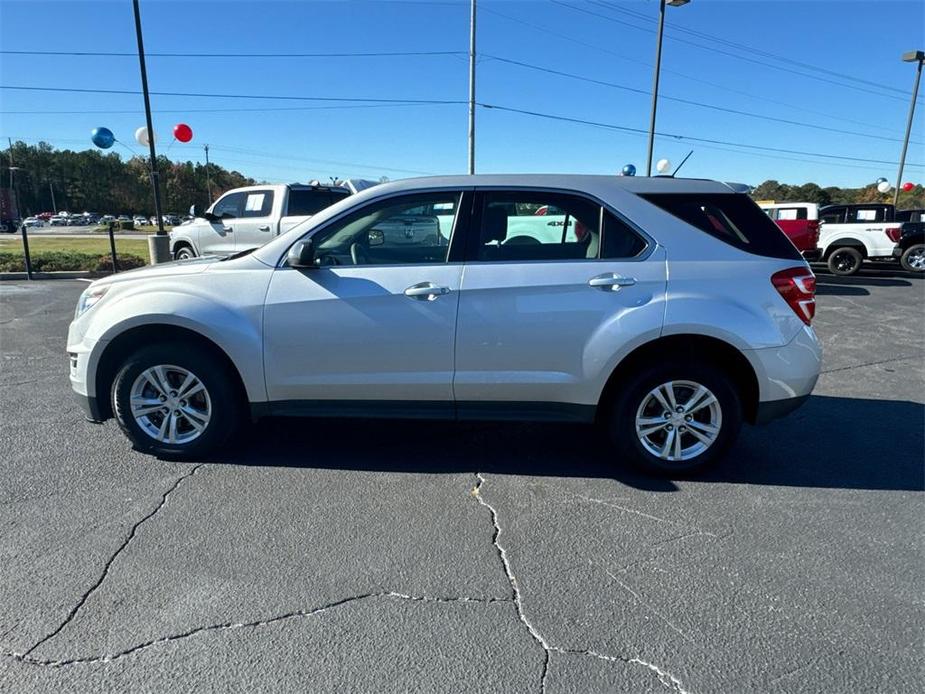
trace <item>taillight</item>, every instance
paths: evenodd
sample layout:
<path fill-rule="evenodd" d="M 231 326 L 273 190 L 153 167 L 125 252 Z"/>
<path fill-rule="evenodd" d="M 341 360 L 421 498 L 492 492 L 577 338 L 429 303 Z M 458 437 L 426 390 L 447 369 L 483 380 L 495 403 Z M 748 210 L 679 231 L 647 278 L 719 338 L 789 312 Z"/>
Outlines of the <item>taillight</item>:
<path fill-rule="evenodd" d="M 886 234 L 891 241 L 895 243 L 899 242 L 901 235 L 901 227 L 893 227 L 891 228 L 887 228 L 885 231 Z"/>
<path fill-rule="evenodd" d="M 777 272 L 771 276 L 771 282 L 782 297 L 795 313 L 806 325 L 810 325 L 815 313 L 815 303 L 816 280 L 815 276 L 807 267 L 794 267 Z"/>
<path fill-rule="evenodd" d="M 820 229 L 820 225 L 818 220 L 809 220 L 808 229 L 813 238 L 815 242 L 818 242 Z"/>

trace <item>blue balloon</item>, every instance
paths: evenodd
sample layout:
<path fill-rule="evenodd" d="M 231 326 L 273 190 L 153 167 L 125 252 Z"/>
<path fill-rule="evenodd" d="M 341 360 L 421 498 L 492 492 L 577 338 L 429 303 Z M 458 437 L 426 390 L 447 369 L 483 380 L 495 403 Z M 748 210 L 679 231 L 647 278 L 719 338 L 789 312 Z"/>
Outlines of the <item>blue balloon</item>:
<path fill-rule="evenodd" d="M 622 171 L 622 175 L 627 176 L 636 176 L 636 167 L 632 164 L 628 164 L 623 167 Z"/>
<path fill-rule="evenodd" d="M 115 140 L 114 134 L 108 128 L 102 127 L 92 129 L 91 134 L 91 141 L 98 147 L 104 149 L 108 149 L 114 144 Z"/>

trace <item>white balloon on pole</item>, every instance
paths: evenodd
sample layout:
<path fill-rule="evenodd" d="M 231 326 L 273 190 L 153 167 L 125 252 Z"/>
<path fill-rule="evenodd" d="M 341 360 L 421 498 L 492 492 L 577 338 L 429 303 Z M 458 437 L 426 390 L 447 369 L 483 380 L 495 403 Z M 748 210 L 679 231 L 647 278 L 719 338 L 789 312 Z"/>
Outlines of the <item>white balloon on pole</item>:
<path fill-rule="evenodd" d="M 877 190 L 881 193 L 887 193 L 892 189 L 892 185 L 888 181 L 884 180 L 877 183 Z"/>
<path fill-rule="evenodd" d="M 136 129 L 134 136 L 139 145 L 146 146 L 150 145 L 149 133 L 147 127 L 143 126 Z"/>
<path fill-rule="evenodd" d="M 669 160 L 665 158 L 659 160 L 656 164 L 656 169 L 659 173 L 663 173 L 670 169 L 671 164 Z"/>

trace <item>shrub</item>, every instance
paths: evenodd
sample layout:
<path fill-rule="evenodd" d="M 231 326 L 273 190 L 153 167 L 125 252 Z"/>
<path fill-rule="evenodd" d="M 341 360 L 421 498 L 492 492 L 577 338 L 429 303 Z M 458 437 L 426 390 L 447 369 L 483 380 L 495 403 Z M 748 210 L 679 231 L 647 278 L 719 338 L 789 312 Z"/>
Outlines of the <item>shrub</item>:
<path fill-rule="evenodd" d="M 112 261 L 109 255 L 71 251 L 40 251 L 31 254 L 32 268 L 34 272 L 77 271 L 106 272 L 112 272 Z M 24 256 L 19 252 L 0 251 L 0 272 L 25 272 Z M 139 256 L 120 253 L 117 257 L 119 269 L 126 270 L 146 266 L 146 261 Z"/>
<path fill-rule="evenodd" d="M 117 221 L 117 230 L 125 231 L 129 231 L 134 230 L 135 226 L 133 221 Z"/>

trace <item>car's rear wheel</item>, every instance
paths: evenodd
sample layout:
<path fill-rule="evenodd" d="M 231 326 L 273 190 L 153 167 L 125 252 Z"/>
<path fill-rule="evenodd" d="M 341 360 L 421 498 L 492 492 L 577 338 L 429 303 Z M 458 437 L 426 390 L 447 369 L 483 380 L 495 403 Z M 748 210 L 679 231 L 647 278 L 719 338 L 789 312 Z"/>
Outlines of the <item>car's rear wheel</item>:
<path fill-rule="evenodd" d="M 835 275 L 844 276 L 852 275 L 858 272 L 861 268 L 863 257 L 862 253 L 858 249 L 849 246 L 836 249 L 829 255 L 827 263 L 830 271 Z"/>
<path fill-rule="evenodd" d="M 176 249 L 174 256 L 176 260 L 184 260 L 194 258 L 196 257 L 196 255 L 192 248 L 186 245 L 182 245 Z"/>
<path fill-rule="evenodd" d="M 115 378 L 112 391 L 113 411 L 121 428 L 138 450 L 175 458 L 189 458 L 214 450 L 226 442 L 237 428 L 242 410 L 232 377 L 213 355 L 193 344 L 173 342 L 142 348 L 127 358 Z"/>
<path fill-rule="evenodd" d="M 912 272 L 925 272 L 925 244 L 916 244 L 906 249 L 901 257 L 900 262 L 903 269 Z"/>
<path fill-rule="evenodd" d="M 643 369 L 622 386 L 612 409 L 609 425 L 610 433 L 615 445 L 624 458 L 645 471 L 666 474 L 688 472 L 706 466 L 721 457 L 735 439 L 741 426 L 742 406 L 735 384 L 724 371 L 710 364 L 693 364 L 673 363 L 669 361 Z"/>

